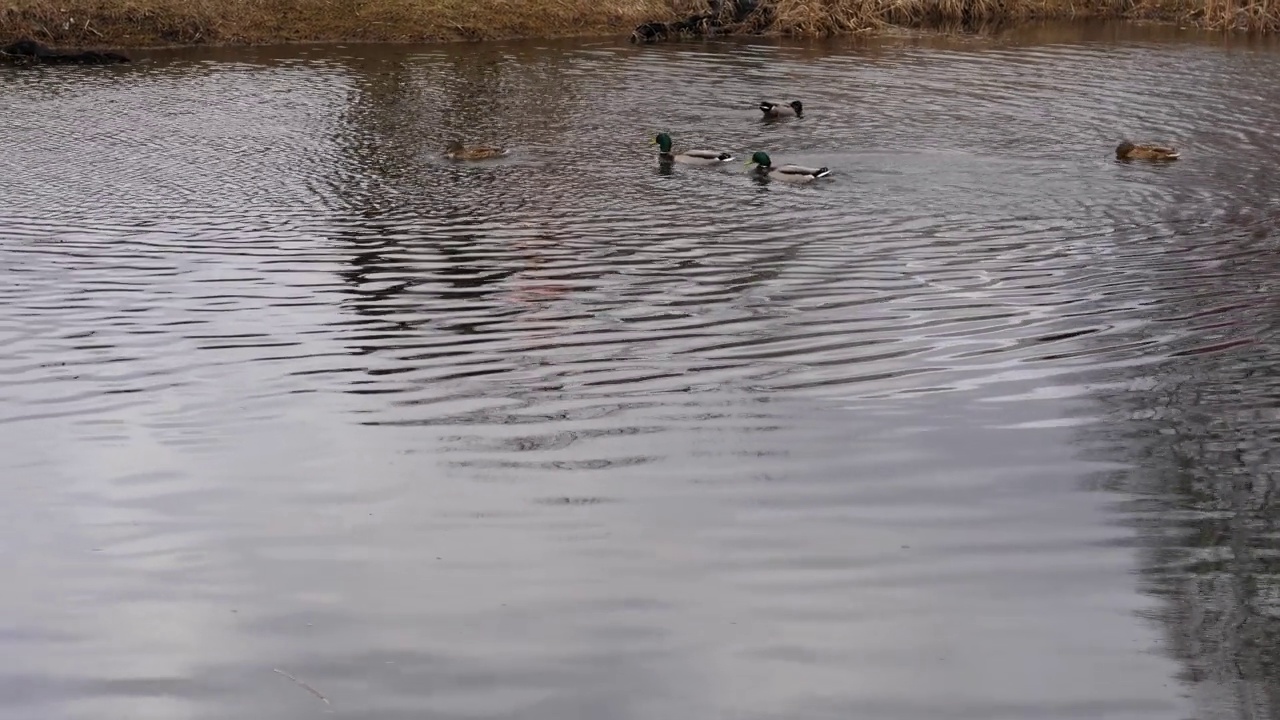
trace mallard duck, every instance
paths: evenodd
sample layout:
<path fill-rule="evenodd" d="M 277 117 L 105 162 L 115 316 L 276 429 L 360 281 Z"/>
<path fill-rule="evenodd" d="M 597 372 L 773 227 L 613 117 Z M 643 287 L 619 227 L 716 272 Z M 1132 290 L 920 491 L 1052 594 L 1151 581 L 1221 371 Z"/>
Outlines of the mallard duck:
<path fill-rule="evenodd" d="M 803 106 L 800 101 L 796 100 L 789 103 L 776 103 L 767 101 L 763 101 L 759 104 L 759 108 L 766 118 L 773 118 L 794 116 L 798 117 L 803 115 Z"/>
<path fill-rule="evenodd" d="M 688 150 L 677 154 L 672 152 L 672 139 L 667 133 L 660 133 L 651 140 L 650 144 L 659 146 L 659 159 L 667 161 L 671 161 L 684 164 L 703 165 L 717 164 L 733 160 L 733 155 L 727 152 L 710 150 Z"/>
<path fill-rule="evenodd" d="M 826 167 L 815 168 L 790 164 L 776 167 L 772 165 L 769 155 L 762 151 L 756 151 L 746 165 L 755 165 L 753 172 L 759 175 L 788 182 L 804 183 L 829 175 L 831 171 Z"/>
<path fill-rule="evenodd" d="M 1154 145 L 1137 145 L 1126 140 L 1116 147 L 1116 157 L 1120 160 L 1153 160 L 1166 161 L 1177 160 L 1180 155 L 1174 148 Z"/>
<path fill-rule="evenodd" d="M 444 157 L 455 160 L 478 160 L 499 157 L 508 154 L 508 150 L 496 146 L 482 145 L 467 146 L 457 140 L 450 143 Z"/>

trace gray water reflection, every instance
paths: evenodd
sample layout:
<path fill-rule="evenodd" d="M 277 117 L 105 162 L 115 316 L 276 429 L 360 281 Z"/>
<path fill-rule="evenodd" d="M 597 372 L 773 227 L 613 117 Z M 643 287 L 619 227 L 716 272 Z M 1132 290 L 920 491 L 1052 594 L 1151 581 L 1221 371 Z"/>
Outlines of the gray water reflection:
<path fill-rule="evenodd" d="M 17 718 L 434 717 L 1276 717 L 1273 488 L 1276 423 L 1276 88 L 1261 82 L 1280 66 L 1274 44 L 1108 25 L 1034 28 L 990 41 L 903 40 L 792 46 L 748 42 L 639 48 L 608 42 L 160 51 L 131 67 L 34 69 L 0 73 L 0 297 L 1 561 L 10 590 L 0 596 L 0 716 Z M 659 169 L 646 139 L 661 127 L 683 145 L 717 145 L 836 168 L 830 183 L 801 189 L 754 182 L 739 170 Z M 1188 159 L 1172 167 L 1115 164 L 1107 155 L 1119 135 L 1174 140 Z M 511 158 L 483 165 L 451 165 L 437 153 L 461 135 L 512 146 Z M 766 125 L 751 110 L 759 96 L 804 96 L 806 119 Z"/>

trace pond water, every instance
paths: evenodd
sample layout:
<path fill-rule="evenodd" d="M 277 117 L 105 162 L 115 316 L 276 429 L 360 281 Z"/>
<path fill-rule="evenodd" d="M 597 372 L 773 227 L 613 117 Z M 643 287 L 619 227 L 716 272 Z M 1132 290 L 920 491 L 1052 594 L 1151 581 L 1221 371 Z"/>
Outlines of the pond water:
<path fill-rule="evenodd" d="M 0 69 L 0 623 L 0 718 L 409 718 L 1058 719 L 1280 718 L 1280 537 L 1274 496 L 1280 435 L 1280 147 L 1280 44 L 1129 25 L 1040 26 L 990 39 L 895 38 L 803 44 L 755 40 L 636 47 L 614 40 L 423 46 L 310 46 L 141 52 L 131 67 Z M 831 167 L 832 176 L 806 187 L 756 181 L 738 161 L 720 168 L 660 167 L 648 138 L 663 129 L 677 144 Z M 1166 166 L 1114 161 L 1121 138 L 1175 143 L 1184 159 Z M 439 155 L 452 138 L 510 146 L 510 157 L 486 163 L 450 163 Z M 762 98 L 803 99 L 804 118 L 765 124 L 754 107 Z"/>

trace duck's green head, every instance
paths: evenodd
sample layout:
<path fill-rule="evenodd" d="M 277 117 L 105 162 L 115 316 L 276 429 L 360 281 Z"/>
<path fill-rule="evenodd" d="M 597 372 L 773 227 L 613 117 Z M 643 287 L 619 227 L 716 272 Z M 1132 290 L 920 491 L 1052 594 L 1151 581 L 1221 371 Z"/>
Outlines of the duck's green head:
<path fill-rule="evenodd" d="M 762 151 L 756 151 L 745 164 L 750 165 L 754 164 L 763 167 L 769 167 L 771 164 L 771 160 L 768 154 Z"/>
<path fill-rule="evenodd" d="M 672 148 L 672 141 L 670 136 L 664 132 L 656 135 L 650 144 L 655 144 L 659 146 L 660 152 L 665 153 L 670 153 Z"/>

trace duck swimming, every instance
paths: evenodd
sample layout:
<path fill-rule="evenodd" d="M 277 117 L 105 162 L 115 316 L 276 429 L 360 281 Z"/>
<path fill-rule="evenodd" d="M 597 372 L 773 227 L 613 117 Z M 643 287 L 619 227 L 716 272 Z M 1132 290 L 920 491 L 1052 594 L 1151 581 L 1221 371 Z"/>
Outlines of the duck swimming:
<path fill-rule="evenodd" d="M 800 117 L 803 113 L 803 106 L 800 101 L 796 100 L 789 103 L 777 103 L 766 101 L 762 101 L 758 106 L 766 118 L 788 117 L 793 116 Z"/>
<path fill-rule="evenodd" d="M 709 165 L 727 162 L 734 159 L 732 154 L 724 151 L 706 150 L 689 150 L 679 153 L 672 153 L 672 138 L 666 133 L 659 133 L 651 140 L 650 145 L 659 145 L 659 158 L 664 161 L 696 165 Z"/>
<path fill-rule="evenodd" d="M 755 165 L 753 172 L 758 175 L 789 182 L 804 183 L 830 175 L 829 168 L 825 167 L 815 168 L 791 164 L 773 167 L 770 156 L 762 151 L 756 151 L 745 165 Z"/>
<path fill-rule="evenodd" d="M 477 160 L 494 158 L 508 155 L 508 150 L 499 147 L 487 145 L 477 145 L 467 146 L 457 140 L 450 143 L 444 157 L 455 160 Z"/>
<path fill-rule="evenodd" d="M 1155 145 L 1137 145 L 1126 140 L 1116 147 L 1116 156 L 1118 160 L 1146 160 L 1169 161 L 1176 160 L 1181 156 L 1174 148 Z"/>

